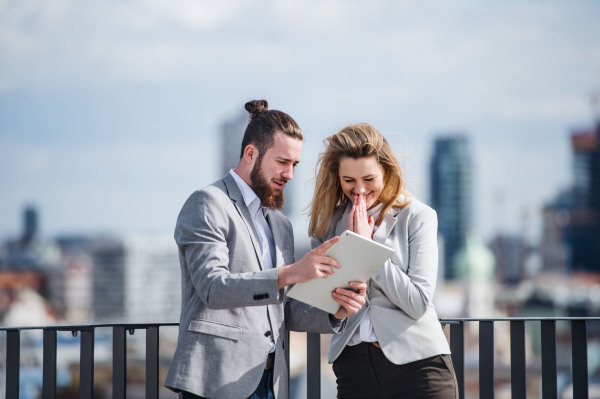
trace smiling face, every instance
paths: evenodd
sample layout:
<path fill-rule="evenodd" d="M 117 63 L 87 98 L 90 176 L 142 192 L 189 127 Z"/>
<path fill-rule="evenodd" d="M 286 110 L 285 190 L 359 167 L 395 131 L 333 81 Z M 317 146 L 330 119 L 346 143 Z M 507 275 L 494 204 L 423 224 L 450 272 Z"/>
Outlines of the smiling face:
<path fill-rule="evenodd" d="M 293 178 L 294 169 L 299 162 L 300 156 L 302 149 L 302 141 L 279 132 L 275 134 L 273 144 L 265 153 L 260 155 L 255 164 L 250 175 L 251 186 L 261 201 L 261 204 L 270 208 L 281 209 L 284 203 L 283 190 L 287 182 Z"/>
<path fill-rule="evenodd" d="M 384 170 L 374 156 L 355 159 L 350 157 L 342 157 L 339 161 L 339 177 L 342 190 L 347 197 L 353 202 L 356 194 L 364 195 L 366 201 L 367 209 L 369 209 L 376 205 L 384 186 Z"/>

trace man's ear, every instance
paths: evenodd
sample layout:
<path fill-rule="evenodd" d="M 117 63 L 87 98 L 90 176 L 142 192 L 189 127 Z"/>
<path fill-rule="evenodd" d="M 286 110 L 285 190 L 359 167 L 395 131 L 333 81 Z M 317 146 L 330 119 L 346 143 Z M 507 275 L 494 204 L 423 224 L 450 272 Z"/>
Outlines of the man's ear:
<path fill-rule="evenodd" d="M 246 146 L 244 150 L 243 157 L 246 162 L 250 164 L 254 164 L 254 163 L 258 157 L 259 151 L 258 153 L 258 149 L 252 144 L 250 144 Z"/>

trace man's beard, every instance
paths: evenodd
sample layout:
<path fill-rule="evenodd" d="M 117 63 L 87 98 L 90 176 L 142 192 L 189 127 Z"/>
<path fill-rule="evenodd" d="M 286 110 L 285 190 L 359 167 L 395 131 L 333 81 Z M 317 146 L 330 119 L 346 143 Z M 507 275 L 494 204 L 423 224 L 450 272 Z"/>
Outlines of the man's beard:
<path fill-rule="evenodd" d="M 255 192 L 261 202 L 261 205 L 269 208 L 281 210 L 284 204 L 284 200 L 283 189 L 278 191 L 277 191 L 272 188 L 262 172 L 261 168 L 262 162 L 262 157 L 259 157 L 251 172 L 250 178 L 253 191 Z M 279 179 L 281 180 L 288 181 L 285 179 Z"/>

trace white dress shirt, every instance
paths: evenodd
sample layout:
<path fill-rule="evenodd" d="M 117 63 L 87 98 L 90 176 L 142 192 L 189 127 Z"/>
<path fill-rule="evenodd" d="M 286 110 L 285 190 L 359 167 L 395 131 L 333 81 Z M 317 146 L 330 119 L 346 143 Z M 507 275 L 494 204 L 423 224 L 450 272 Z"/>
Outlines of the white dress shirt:
<path fill-rule="evenodd" d="M 230 173 L 234 178 L 242 194 L 245 203 L 248 208 L 252 218 L 252 221 L 258 233 L 259 237 L 258 237 L 261 248 L 261 253 L 263 269 L 269 269 L 273 268 L 275 263 L 272 256 L 275 254 L 274 245 L 274 241 L 272 231 L 266 219 L 267 214 L 269 209 L 260 205 L 260 200 L 249 185 L 231 169 Z"/>

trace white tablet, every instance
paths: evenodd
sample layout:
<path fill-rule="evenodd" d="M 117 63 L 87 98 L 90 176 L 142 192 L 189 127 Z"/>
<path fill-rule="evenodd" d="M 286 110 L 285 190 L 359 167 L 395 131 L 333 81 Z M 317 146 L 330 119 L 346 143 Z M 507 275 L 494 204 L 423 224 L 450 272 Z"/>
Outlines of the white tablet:
<path fill-rule="evenodd" d="M 331 294 L 335 288 L 340 287 L 347 288 L 350 281 L 357 281 L 366 282 L 391 256 L 394 250 L 386 246 L 347 230 L 340 235 L 341 239 L 324 254 L 337 260 L 342 267 L 338 269 L 333 267 L 334 273 L 327 278 L 317 278 L 304 283 L 297 283 L 288 290 L 287 296 L 298 300 L 333 314 L 339 310 L 340 305 L 332 298 Z"/>

